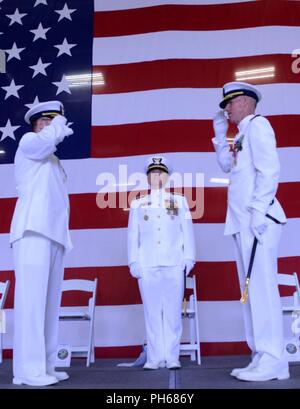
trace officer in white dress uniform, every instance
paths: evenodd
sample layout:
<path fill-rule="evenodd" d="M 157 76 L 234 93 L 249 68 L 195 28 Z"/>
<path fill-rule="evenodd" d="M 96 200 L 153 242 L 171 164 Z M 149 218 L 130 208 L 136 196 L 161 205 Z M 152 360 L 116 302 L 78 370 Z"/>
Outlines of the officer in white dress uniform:
<path fill-rule="evenodd" d="M 47 101 L 34 106 L 25 114 L 25 121 L 31 124 L 32 132 L 25 133 L 20 141 L 15 158 L 15 174 L 18 197 L 11 225 L 10 240 L 13 250 L 16 282 L 14 304 L 14 324 L 13 383 L 38 386 L 49 385 L 68 378 L 68 373 L 54 371 L 57 344 L 60 298 L 63 275 L 63 263 L 65 251 L 72 248 L 68 227 L 69 221 L 69 202 L 66 185 L 66 175 L 58 159 L 54 154 L 57 145 L 74 132 L 66 124 L 66 119 L 63 115 L 63 105 L 58 101 Z"/>
<path fill-rule="evenodd" d="M 219 164 L 224 172 L 230 172 L 230 182 L 228 190 L 228 204 L 225 229 L 225 235 L 232 235 L 236 246 L 238 272 L 241 290 L 244 286 L 250 259 L 254 238 L 258 239 L 249 287 L 249 301 L 243 307 L 244 319 L 247 343 L 252 351 L 252 360 L 246 368 L 237 368 L 232 371 L 231 375 L 246 381 L 264 381 L 272 379 L 285 379 L 289 377 L 288 364 L 284 357 L 283 324 L 280 298 L 277 282 L 277 258 L 278 246 L 282 228 L 282 224 L 286 223 L 286 218 L 283 210 L 275 196 L 278 185 L 280 166 L 277 152 L 274 132 L 268 120 L 261 116 L 255 114 L 256 105 L 261 99 L 261 94 L 257 88 L 247 83 L 239 82 L 233 82 L 223 85 L 223 98 L 219 106 L 223 109 L 216 115 L 213 122 L 215 136 L 212 140 L 216 151 Z M 230 148 L 226 139 L 228 124 L 224 111 L 228 114 L 229 121 L 237 125 L 239 131 L 234 140 L 233 146 Z"/>
<path fill-rule="evenodd" d="M 159 156 L 149 158 L 146 164 L 146 171 L 151 192 L 147 195 L 135 200 L 131 204 L 128 229 L 128 256 L 131 275 L 138 279 L 139 287 L 143 303 L 147 338 L 147 361 L 143 369 L 155 369 L 166 366 L 170 369 L 180 368 L 179 355 L 179 349 L 182 332 L 182 323 L 181 316 L 184 280 L 184 274 L 188 275 L 195 264 L 195 246 L 192 220 L 185 196 L 166 192 L 165 187 L 172 169 L 165 157 Z"/>

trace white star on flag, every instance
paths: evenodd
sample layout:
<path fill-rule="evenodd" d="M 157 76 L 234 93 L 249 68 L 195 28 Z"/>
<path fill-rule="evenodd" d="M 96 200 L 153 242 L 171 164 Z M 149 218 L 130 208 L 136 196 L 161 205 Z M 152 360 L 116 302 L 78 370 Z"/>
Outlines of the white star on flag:
<path fill-rule="evenodd" d="M 34 70 L 34 72 L 32 77 L 33 79 L 36 75 L 41 74 L 47 76 L 45 69 L 50 65 L 52 64 L 50 63 L 43 63 L 41 58 L 40 57 L 37 63 L 37 64 L 28 67 Z"/>
<path fill-rule="evenodd" d="M 16 140 L 14 135 L 14 131 L 20 127 L 21 126 L 12 126 L 10 119 L 8 119 L 5 127 L 0 127 L 0 131 L 2 132 L 2 136 L 0 141 L 2 141 L 6 138 L 9 137 L 13 139 L 14 140 Z"/>
<path fill-rule="evenodd" d="M 28 104 L 26 104 L 24 105 L 30 109 L 34 106 L 38 104 L 39 103 L 40 103 L 38 96 L 36 96 L 33 102 L 34 103 Z"/>
<path fill-rule="evenodd" d="M 21 25 L 23 25 L 21 18 L 22 19 L 25 15 L 26 17 L 27 13 L 19 13 L 18 7 L 13 14 L 5 16 L 12 20 L 11 21 L 9 25 L 10 26 L 15 23 L 17 23 Z"/>
<path fill-rule="evenodd" d="M 68 82 L 65 76 L 64 74 L 60 82 L 53 82 L 51 83 L 58 87 L 56 94 L 57 96 L 60 93 L 65 91 L 66 92 L 70 94 L 71 94 L 71 92 L 69 88 Z"/>
<path fill-rule="evenodd" d="M 36 0 L 35 5 L 34 3 L 34 7 L 35 7 L 40 4 L 47 5 L 47 0 Z"/>
<path fill-rule="evenodd" d="M 68 7 L 66 3 L 65 4 L 63 8 L 64 9 L 58 10 L 53 10 L 60 15 L 58 21 L 58 22 L 65 18 L 70 19 L 68 20 L 72 21 L 71 14 L 72 13 L 78 9 L 68 9 Z"/>
<path fill-rule="evenodd" d="M 35 36 L 33 40 L 34 41 L 35 41 L 40 38 L 46 40 L 46 32 L 51 29 L 49 28 L 51 27 L 47 28 L 43 28 L 42 24 L 40 23 L 37 29 L 31 30 L 29 31 L 36 35 Z"/>
<path fill-rule="evenodd" d="M 12 79 L 11 84 L 9 86 L 5 86 L 1 87 L 2 89 L 6 90 L 6 94 L 5 99 L 6 99 L 11 96 L 16 96 L 14 97 L 20 98 L 18 94 L 18 90 L 25 86 L 23 85 L 19 85 L 19 86 L 15 84 L 14 79 Z"/>
<path fill-rule="evenodd" d="M 11 60 L 11 59 L 15 58 L 21 61 L 20 54 L 26 48 L 18 48 L 15 42 L 14 42 L 12 47 L 13 48 L 4 50 L 8 55 L 7 61 Z"/>
<path fill-rule="evenodd" d="M 70 56 L 72 56 L 70 49 L 74 47 L 78 44 L 70 44 L 68 43 L 66 38 L 64 38 L 63 43 L 59 45 L 54 45 L 54 47 L 58 48 L 59 52 L 58 51 L 57 57 L 62 56 L 60 55 L 66 54 Z"/>

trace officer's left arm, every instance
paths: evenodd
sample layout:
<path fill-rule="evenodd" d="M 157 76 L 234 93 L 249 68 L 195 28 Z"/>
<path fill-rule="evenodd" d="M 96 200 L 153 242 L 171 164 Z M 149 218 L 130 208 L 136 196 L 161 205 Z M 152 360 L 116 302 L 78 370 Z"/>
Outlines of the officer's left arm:
<path fill-rule="evenodd" d="M 274 198 L 277 190 L 280 170 L 280 165 L 276 147 L 276 141 L 274 132 L 268 120 L 263 117 L 257 117 L 252 121 L 250 130 L 249 139 L 253 162 L 256 172 L 256 177 L 255 186 L 250 207 L 255 209 L 266 215 L 269 205 Z"/>
<path fill-rule="evenodd" d="M 217 156 L 217 160 L 223 172 L 228 173 L 231 171 L 232 153 L 231 155 L 230 148 L 228 142 L 226 138 L 221 139 L 215 138 L 212 139 L 212 140 Z"/>
<path fill-rule="evenodd" d="M 196 257 L 195 242 L 194 232 L 192 219 L 191 215 L 186 198 L 183 195 L 182 200 L 182 205 L 180 211 L 181 222 L 183 234 L 184 256 L 183 254 L 184 259 L 189 259 L 195 261 Z"/>
<path fill-rule="evenodd" d="M 136 206 L 137 202 L 138 201 L 133 201 L 130 208 L 127 236 L 128 263 L 129 266 L 133 263 L 138 262 L 139 258 L 138 256 L 139 242 L 139 237 L 138 214 L 138 210 Z"/>

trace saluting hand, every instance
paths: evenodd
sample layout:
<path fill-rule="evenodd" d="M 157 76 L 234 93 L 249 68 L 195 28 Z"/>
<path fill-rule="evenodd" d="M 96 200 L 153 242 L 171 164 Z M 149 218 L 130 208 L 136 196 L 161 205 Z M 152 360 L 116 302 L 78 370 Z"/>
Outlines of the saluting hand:
<path fill-rule="evenodd" d="M 53 119 L 51 123 L 51 124 L 56 125 L 56 124 L 61 126 L 63 130 L 63 137 L 72 135 L 75 132 L 68 126 L 67 125 L 67 121 L 66 117 L 65 117 L 61 115 L 56 115 Z"/>
<path fill-rule="evenodd" d="M 228 128 L 228 121 L 223 110 L 221 110 L 217 112 L 213 119 L 213 126 L 215 134 L 215 136 L 217 139 L 221 139 L 226 138 L 226 136 Z"/>
<path fill-rule="evenodd" d="M 74 134 L 74 132 L 69 126 L 65 125 L 64 128 L 65 136 L 69 136 L 73 134 Z"/>

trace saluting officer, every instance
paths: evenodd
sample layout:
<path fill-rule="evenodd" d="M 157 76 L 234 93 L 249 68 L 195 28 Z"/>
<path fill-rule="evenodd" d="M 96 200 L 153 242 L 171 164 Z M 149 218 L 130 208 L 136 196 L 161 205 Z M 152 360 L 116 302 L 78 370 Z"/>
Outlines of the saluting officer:
<path fill-rule="evenodd" d="M 150 188 L 150 194 L 135 200 L 131 204 L 128 229 L 128 256 L 131 275 L 138 279 L 139 287 L 143 303 L 147 338 L 147 361 L 143 369 L 155 369 L 165 366 L 170 369 L 180 368 L 179 355 L 179 349 L 182 332 L 181 314 L 184 282 L 184 274 L 188 275 L 195 264 L 195 248 L 193 226 L 189 209 L 185 197 L 177 194 L 173 194 L 164 190 L 172 168 L 164 156 L 156 156 L 148 159 L 145 168 Z"/>
<path fill-rule="evenodd" d="M 253 248 L 254 260 L 249 287 L 249 302 L 243 306 L 244 319 L 247 343 L 252 351 L 252 360 L 246 368 L 235 368 L 230 375 L 246 381 L 264 381 L 272 379 L 287 379 L 289 375 L 288 365 L 284 357 L 283 326 L 281 303 L 277 282 L 277 253 L 283 223 L 286 223 L 286 218 L 283 210 L 275 196 L 277 190 L 280 170 L 275 137 L 272 127 L 266 118 L 255 114 L 256 105 L 261 99 L 261 94 L 255 86 L 242 82 L 230 82 L 223 86 L 223 98 L 220 104 L 221 111 L 215 116 L 213 123 L 215 134 L 213 141 L 219 164 L 224 172 L 230 172 L 230 182 L 228 190 L 228 204 L 225 229 L 225 235 L 232 235 L 236 246 L 238 272 L 241 289 L 243 289 Z M 226 138 L 228 123 L 224 111 L 228 114 L 229 121 L 237 125 L 239 132 L 235 137 L 231 149 Z M 255 251 L 256 239 L 258 244 Z"/>
<path fill-rule="evenodd" d="M 27 132 L 21 139 L 15 157 L 15 175 L 18 197 L 11 225 L 10 240 L 13 250 L 16 282 L 14 304 L 14 320 L 13 383 L 37 386 L 49 385 L 68 378 L 67 372 L 55 372 L 55 359 L 56 355 L 61 287 L 63 276 L 63 263 L 65 251 L 71 249 L 72 245 L 69 235 L 69 202 L 66 184 L 66 175 L 58 158 L 54 155 L 57 145 L 74 132 L 66 124 L 66 119 L 63 115 L 63 104 L 58 101 L 47 101 L 34 106 L 25 114 L 25 121 L 31 124 L 32 132 Z"/>

